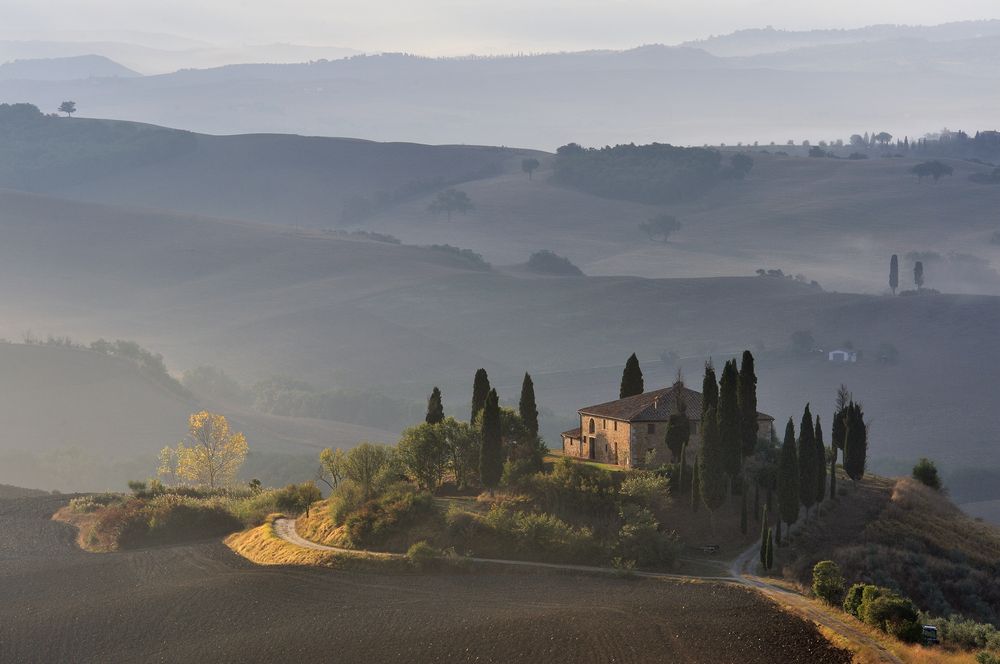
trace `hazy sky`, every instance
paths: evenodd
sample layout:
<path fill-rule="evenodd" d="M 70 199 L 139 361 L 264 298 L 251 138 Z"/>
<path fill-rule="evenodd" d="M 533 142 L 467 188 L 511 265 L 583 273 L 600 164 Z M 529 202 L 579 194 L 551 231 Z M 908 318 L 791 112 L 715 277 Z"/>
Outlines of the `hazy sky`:
<path fill-rule="evenodd" d="M 1000 16 L 995 0 L 841 0 L 835 2 L 812 0 L 508 0 L 501 2 L 474 0 L 189 0 L 0 0 L 0 38 L 96 38 L 122 37 L 107 31 L 137 31 L 166 33 L 218 43 L 240 44 L 286 42 L 350 47 L 367 51 L 402 50 L 427 54 L 502 53 L 604 47 L 626 47 L 646 43 L 672 43 L 741 28 L 771 25 L 781 28 L 854 27 L 876 23 L 930 24 Z"/>

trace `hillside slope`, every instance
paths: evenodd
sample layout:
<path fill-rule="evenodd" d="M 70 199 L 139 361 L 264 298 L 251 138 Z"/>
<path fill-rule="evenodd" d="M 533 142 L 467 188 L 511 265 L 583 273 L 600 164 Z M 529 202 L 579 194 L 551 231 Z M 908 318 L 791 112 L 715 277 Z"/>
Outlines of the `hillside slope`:
<path fill-rule="evenodd" d="M 672 383 L 677 362 L 660 354 L 674 350 L 691 381 L 698 381 L 702 362 L 710 356 L 718 363 L 747 347 L 757 353 L 761 408 L 780 420 L 799 413 L 807 400 L 828 421 L 836 386 L 845 382 L 865 404 L 874 425 L 871 457 L 880 465 L 911 463 L 918 454 L 935 457 L 950 471 L 994 446 L 993 433 L 980 424 L 992 419 L 994 368 L 1000 361 L 1000 349 L 992 340 L 1000 326 L 1000 298 L 963 296 L 885 297 L 825 292 L 790 279 L 764 278 L 643 279 L 634 277 L 554 277 L 474 269 L 450 251 L 341 238 L 329 234 L 132 211 L 7 192 L 0 195 L 0 293 L 4 298 L 0 336 L 17 339 L 25 329 L 86 339 L 111 336 L 135 339 L 163 353 L 176 370 L 211 363 L 247 383 L 277 375 L 291 376 L 323 388 L 373 389 L 411 401 L 424 401 L 433 384 L 443 388 L 447 410 L 463 416 L 472 372 L 485 366 L 505 402 L 514 402 L 525 370 L 533 373 L 541 405 L 552 413 L 542 424 L 550 443 L 580 405 L 605 401 L 616 394 L 623 360 L 637 351 L 649 386 Z M 789 351 L 791 333 L 810 329 L 821 349 L 851 342 L 867 359 L 855 365 L 833 365 L 817 354 L 798 355 Z M 877 361 L 885 343 L 899 352 L 895 365 Z"/>

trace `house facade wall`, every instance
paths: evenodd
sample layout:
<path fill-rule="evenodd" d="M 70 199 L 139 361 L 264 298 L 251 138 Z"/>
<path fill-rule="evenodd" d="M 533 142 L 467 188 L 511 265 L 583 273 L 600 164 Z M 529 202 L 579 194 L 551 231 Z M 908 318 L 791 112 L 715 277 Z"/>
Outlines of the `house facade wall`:
<path fill-rule="evenodd" d="M 580 418 L 581 422 L 582 458 L 591 458 L 599 462 L 632 467 L 630 444 L 631 427 L 628 422 L 582 414 Z M 592 447 L 594 451 L 593 457 L 589 454 Z M 591 431 L 591 422 L 593 422 L 593 431 Z"/>

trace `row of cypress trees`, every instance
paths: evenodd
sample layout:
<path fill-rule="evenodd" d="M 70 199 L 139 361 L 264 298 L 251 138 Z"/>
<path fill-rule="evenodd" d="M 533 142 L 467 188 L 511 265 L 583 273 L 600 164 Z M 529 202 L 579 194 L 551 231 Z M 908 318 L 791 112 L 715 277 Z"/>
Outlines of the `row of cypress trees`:
<path fill-rule="evenodd" d="M 487 372 L 481 367 L 476 373 L 474 378 L 470 417 L 470 423 L 474 423 L 481 413 L 480 480 L 484 488 L 492 492 L 499 484 L 506 456 L 503 446 L 502 424 L 498 393 L 490 384 Z M 538 413 L 532 377 L 526 372 L 523 378 L 519 402 L 518 413 L 527 435 L 533 440 L 538 440 L 539 434 Z M 437 424 L 445 419 L 441 390 L 435 385 L 429 398 L 425 420 L 428 424 Z"/>

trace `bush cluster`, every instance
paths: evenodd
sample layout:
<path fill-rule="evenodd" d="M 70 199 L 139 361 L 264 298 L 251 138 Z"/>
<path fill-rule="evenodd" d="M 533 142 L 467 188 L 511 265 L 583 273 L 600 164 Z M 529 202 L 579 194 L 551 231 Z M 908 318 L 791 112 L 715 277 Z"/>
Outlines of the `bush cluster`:
<path fill-rule="evenodd" d="M 411 486 L 399 485 L 389 489 L 384 493 L 366 502 L 347 516 L 344 522 L 348 544 L 353 547 L 368 548 L 382 545 L 389 537 L 404 528 L 417 522 L 421 517 L 430 514 L 433 509 L 432 496 L 428 493 L 414 491 Z"/>
<path fill-rule="evenodd" d="M 922 626 L 918 609 L 911 600 L 900 596 L 894 591 L 888 588 L 869 584 L 855 584 L 848 590 L 844 605 L 844 610 L 866 623 L 888 634 L 905 642 L 917 642 L 921 639 Z"/>
<path fill-rule="evenodd" d="M 164 543 L 171 543 L 220 536 L 244 527 L 242 522 L 231 513 L 226 503 L 221 498 L 199 499 L 173 494 L 164 494 L 151 499 L 129 498 L 123 502 L 110 504 L 100 514 L 95 529 L 102 541 L 113 548 L 125 549 Z"/>

